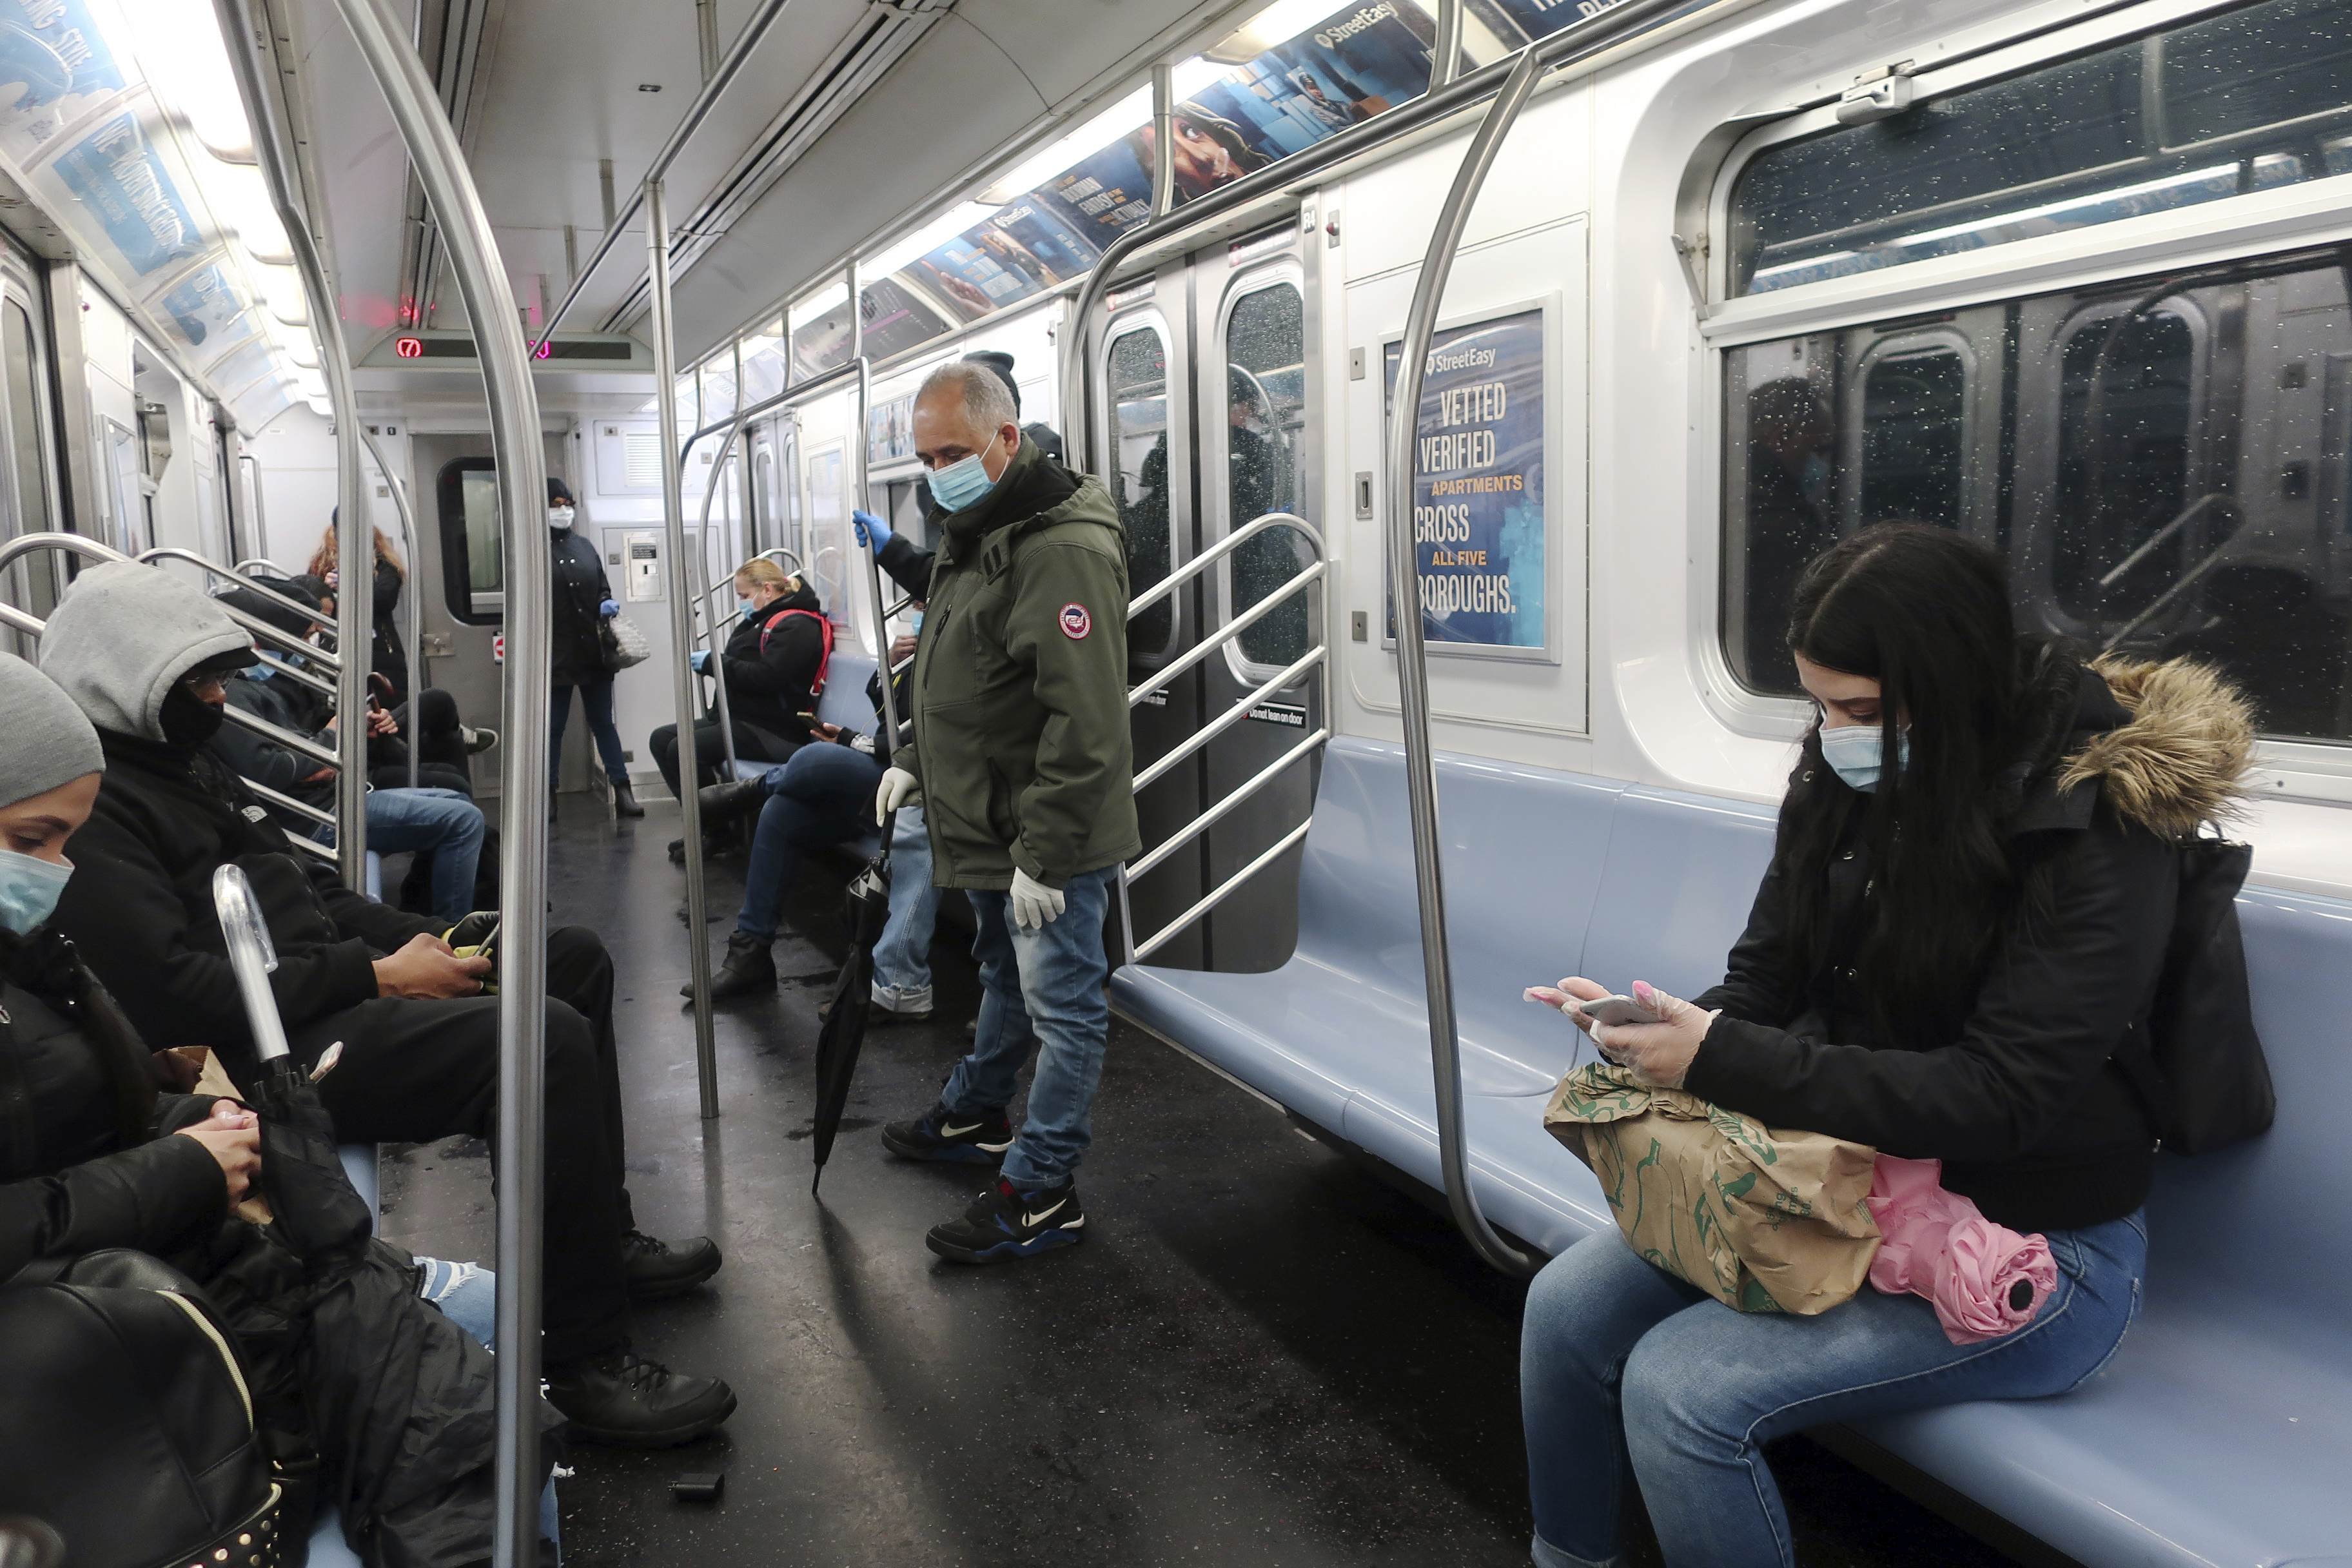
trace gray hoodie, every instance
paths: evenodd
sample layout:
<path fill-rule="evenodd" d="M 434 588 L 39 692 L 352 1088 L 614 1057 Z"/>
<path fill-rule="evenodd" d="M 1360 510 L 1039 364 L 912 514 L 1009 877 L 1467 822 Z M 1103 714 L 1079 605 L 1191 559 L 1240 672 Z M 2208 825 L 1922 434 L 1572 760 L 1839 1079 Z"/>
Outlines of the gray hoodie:
<path fill-rule="evenodd" d="M 40 669 L 70 695 L 97 728 L 154 742 L 165 741 L 160 720 L 162 705 L 175 681 L 204 659 L 249 649 L 253 637 L 201 591 L 153 566 L 128 561 L 110 563 L 82 572 L 61 599 L 41 638 Z"/>

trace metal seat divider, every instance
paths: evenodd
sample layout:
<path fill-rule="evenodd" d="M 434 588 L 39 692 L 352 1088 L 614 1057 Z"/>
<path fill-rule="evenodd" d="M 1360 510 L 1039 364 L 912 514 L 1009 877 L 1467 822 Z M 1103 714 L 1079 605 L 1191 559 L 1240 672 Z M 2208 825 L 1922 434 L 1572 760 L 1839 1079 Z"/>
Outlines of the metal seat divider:
<path fill-rule="evenodd" d="M 1324 722 L 1247 781 L 1194 817 L 1143 857 L 1121 868 L 1117 888 L 1128 963 L 1139 963 L 1297 845 L 1311 827 L 1312 815 L 1155 933 L 1139 943 L 1135 940 L 1130 887 L 1133 880 L 1155 868 L 1328 741 L 1331 689 L 1328 626 L 1329 565 L 1322 535 L 1315 526 L 1293 513 L 1268 513 L 1234 531 L 1130 600 L 1129 620 L 1226 559 L 1253 538 L 1278 528 L 1304 536 L 1315 553 L 1313 563 L 1129 690 L 1130 709 L 1227 645 L 1296 595 L 1304 595 L 1326 637 L 1293 663 L 1243 695 L 1222 714 L 1137 774 L 1131 787 L 1139 793 L 1211 743 L 1275 694 L 1312 671 L 1318 672 Z"/>

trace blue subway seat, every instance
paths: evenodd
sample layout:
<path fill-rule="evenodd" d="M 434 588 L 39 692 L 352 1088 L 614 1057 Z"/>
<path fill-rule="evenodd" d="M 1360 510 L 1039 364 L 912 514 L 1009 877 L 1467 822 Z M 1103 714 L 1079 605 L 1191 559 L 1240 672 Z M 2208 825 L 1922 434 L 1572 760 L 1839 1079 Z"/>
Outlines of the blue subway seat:
<path fill-rule="evenodd" d="M 2255 1144 L 2192 1161 L 2164 1158 L 2148 1210 L 2153 1247 L 2145 1311 L 2116 1358 L 2077 1392 L 2051 1401 L 1973 1403 L 1861 1425 L 1861 1435 L 2093 1568 L 2349 1564 L 2341 1455 L 2352 1448 L 2352 1245 L 2319 1207 L 2352 1173 L 2336 1123 L 2352 1095 L 2352 1056 L 2338 1046 L 2352 1006 L 2352 902 L 2250 889 L 2241 901 L 2258 1014 L 2281 1098 L 2278 1126 Z M 1444 754 L 1438 765 L 1450 927 L 1460 1018 L 1472 1185 L 1490 1220 L 1549 1253 L 1611 1222 L 1591 1173 L 1540 1129 L 1545 1093 L 1569 1065 L 1576 1036 L 1559 1017 L 1519 998 L 1522 987 L 1579 972 L 1622 989 L 1639 978 L 1689 996 L 1717 980 L 1771 850 L 1771 807 Z M 1240 976 L 1129 966 L 1111 982 L 1119 1012 L 1433 1188 L 1440 1184 L 1402 749 L 1351 738 L 1330 746 L 1301 866 L 1299 947 L 1291 963 L 1272 973 Z"/>
<path fill-rule="evenodd" d="M 825 690 L 821 696 L 816 711 L 821 721 L 860 731 L 872 732 L 878 724 L 865 693 L 877 662 L 866 655 L 837 649 L 830 662 Z M 840 847 L 844 853 L 866 861 L 879 853 L 878 837 L 871 833 Z M 777 764 L 740 759 L 733 765 L 733 776 L 739 780 L 758 779 Z"/>

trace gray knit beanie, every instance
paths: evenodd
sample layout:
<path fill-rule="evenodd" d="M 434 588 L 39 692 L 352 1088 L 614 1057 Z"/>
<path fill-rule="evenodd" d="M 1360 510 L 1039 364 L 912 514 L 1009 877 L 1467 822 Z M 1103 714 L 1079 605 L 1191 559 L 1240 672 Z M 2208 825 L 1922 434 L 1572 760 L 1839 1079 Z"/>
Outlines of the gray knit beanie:
<path fill-rule="evenodd" d="M 73 699 L 31 664 L 12 655 L 0 652 L 0 805 L 8 805 L 36 796 L 105 767 L 105 760 L 95 731 Z"/>

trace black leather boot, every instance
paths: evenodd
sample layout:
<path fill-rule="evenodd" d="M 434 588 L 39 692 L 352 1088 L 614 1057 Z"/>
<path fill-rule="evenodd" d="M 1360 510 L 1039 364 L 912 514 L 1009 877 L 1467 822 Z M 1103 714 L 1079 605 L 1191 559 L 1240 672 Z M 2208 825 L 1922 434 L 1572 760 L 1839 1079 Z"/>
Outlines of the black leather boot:
<path fill-rule="evenodd" d="M 714 1001 L 754 994 L 772 994 L 778 983 L 770 942 L 737 931 L 730 933 L 724 962 L 711 980 L 711 995 Z M 692 997 L 691 982 L 681 987 L 680 995 Z"/>
<path fill-rule="evenodd" d="M 545 1369 L 548 1399 L 566 1416 L 574 1440 L 626 1447 L 662 1447 L 691 1441 L 715 1429 L 733 1413 L 738 1401 L 723 1380 L 687 1376 L 625 1350 L 568 1363 L 549 1364 Z"/>
<path fill-rule="evenodd" d="M 614 786 L 614 807 L 618 816 L 633 818 L 643 817 L 646 814 L 641 805 L 637 802 L 631 785 L 624 784 Z"/>
<path fill-rule="evenodd" d="M 673 1246 L 639 1230 L 630 1230 L 623 1236 L 622 1247 L 629 1296 L 633 1301 L 652 1301 L 680 1294 L 713 1277 L 722 1265 L 721 1250 L 709 1237 L 690 1237 Z"/>
<path fill-rule="evenodd" d="M 699 815 L 706 834 L 714 827 L 758 812 L 768 797 L 764 778 L 758 779 L 728 781 L 702 787 L 698 792 Z"/>

